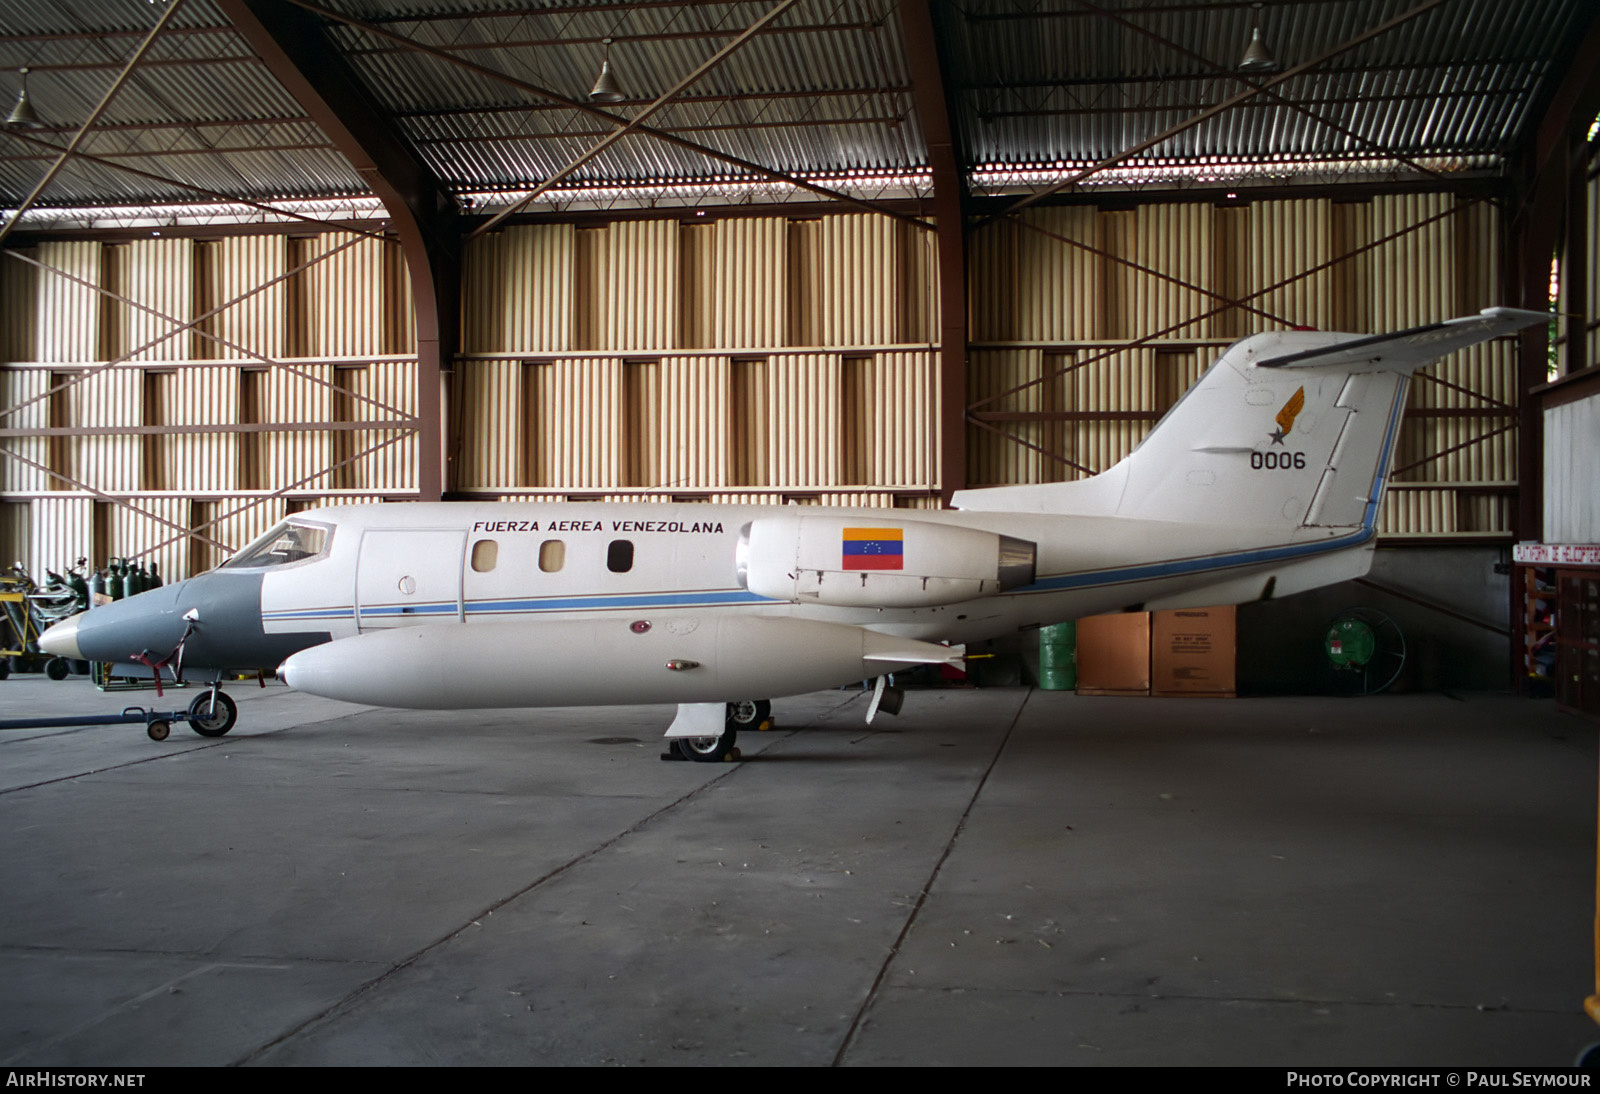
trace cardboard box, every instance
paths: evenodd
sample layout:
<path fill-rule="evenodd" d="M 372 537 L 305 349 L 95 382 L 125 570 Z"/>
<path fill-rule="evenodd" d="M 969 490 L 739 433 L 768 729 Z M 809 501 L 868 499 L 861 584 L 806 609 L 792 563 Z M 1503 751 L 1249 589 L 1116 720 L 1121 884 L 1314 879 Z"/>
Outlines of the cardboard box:
<path fill-rule="evenodd" d="M 1078 695 L 1149 695 L 1151 686 L 1151 614 L 1144 612 L 1131 612 L 1085 618 L 1078 621 L 1077 643 Z"/>
<path fill-rule="evenodd" d="M 1152 695 L 1171 697 L 1211 696 L 1236 697 L 1236 609 L 1232 606 L 1221 607 L 1167 610 L 1152 613 L 1151 636 Z"/>

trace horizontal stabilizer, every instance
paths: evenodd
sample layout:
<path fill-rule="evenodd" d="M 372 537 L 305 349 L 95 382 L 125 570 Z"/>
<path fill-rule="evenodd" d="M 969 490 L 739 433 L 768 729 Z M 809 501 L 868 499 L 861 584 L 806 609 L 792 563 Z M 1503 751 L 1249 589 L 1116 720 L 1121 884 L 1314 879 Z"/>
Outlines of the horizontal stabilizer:
<path fill-rule="evenodd" d="M 1344 367 L 1376 366 L 1403 372 L 1414 371 L 1451 352 L 1537 324 L 1550 322 L 1548 313 L 1497 307 L 1486 309 L 1478 316 L 1459 318 L 1393 333 L 1362 338 L 1255 361 L 1255 366 L 1263 368 Z"/>

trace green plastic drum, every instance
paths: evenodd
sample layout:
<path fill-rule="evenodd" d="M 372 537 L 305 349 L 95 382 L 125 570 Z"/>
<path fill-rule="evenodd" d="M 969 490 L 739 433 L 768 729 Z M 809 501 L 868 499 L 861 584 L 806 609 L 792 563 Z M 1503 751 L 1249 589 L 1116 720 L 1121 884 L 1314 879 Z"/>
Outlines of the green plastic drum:
<path fill-rule="evenodd" d="M 1040 686 L 1046 690 L 1075 690 L 1077 681 L 1076 652 L 1076 620 L 1040 628 Z"/>
<path fill-rule="evenodd" d="M 1366 666 L 1372 659 L 1377 649 L 1377 639 L 1372 627 L 1359 619 L 1341 619 L 1330 628 L 1325 640 L 1325 651 L 1331 663 L 1338 667 L 1360 668 Z"/>

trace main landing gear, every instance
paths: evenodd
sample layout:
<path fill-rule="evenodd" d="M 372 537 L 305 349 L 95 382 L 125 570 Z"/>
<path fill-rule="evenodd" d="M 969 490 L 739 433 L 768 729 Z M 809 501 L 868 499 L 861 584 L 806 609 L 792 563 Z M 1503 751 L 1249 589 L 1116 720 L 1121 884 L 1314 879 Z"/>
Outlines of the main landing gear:
<path fill-rule="evenodd" d="M 739 758 L 736 742 L 739 729 L 759 729 L 770 720 L 771 704 L 766 700 L 747 700 L 722 704 L 681 704 L 677 717 L 668 731 L 669 750 L 661 755 L 663 760 L 688 760 L 710 763 Z M 706 732 L 713 729 L 720 729 L 720 733 Z"/>

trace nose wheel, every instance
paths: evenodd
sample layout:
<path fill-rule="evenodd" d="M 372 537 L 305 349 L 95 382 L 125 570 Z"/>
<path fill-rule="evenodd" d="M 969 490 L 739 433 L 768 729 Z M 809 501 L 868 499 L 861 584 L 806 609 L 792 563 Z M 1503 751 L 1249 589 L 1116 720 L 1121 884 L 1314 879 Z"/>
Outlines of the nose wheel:
<path fill-rule="evenodd" d="M 237 723 L 237 706 L 229 696 L 217 689 L 212 690 L 196 696 L 189 706 L 188 714 L 191 727 L 197 734 L 207 737 L 219 737 L 225 734 Z"/>

